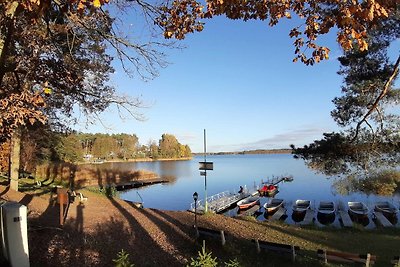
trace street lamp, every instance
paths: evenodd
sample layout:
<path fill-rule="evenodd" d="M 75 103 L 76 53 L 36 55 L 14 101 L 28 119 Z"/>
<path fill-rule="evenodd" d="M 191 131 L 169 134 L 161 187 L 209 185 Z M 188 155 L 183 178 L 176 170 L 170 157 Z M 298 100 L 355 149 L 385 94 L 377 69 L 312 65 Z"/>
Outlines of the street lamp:
<path fill-rule="evenodd" d="M 197 206 L 198 194 L 199 193 L 195 192 L 194 191 L 193 198 L 195 202 L 195 228 L 197 231 Z"/>

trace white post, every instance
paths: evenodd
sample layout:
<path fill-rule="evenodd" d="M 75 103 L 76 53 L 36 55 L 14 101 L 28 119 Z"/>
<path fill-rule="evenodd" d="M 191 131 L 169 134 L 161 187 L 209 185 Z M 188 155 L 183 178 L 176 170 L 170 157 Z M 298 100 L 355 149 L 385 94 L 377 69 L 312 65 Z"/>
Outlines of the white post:
<path fill-rule="evenodd" d="M 295 248 L 292 244 L 291 246 L 292 254 L 292 261 L 295 262 L 296 252 L 295 253 Z"/>
<path fill-rule="evenodd" d="M 368 267 L 370 266 L 370 259 L 371 255 L 368 253 L 367 252 L 366 263 L 365 261 L 365 266 Z"/>
<path fill-rule="evenodd" d="M 224 232 L 223 230 L 220 231 L 221 239 L 221 244 L 224 245 L 225 245 L 226 241 L 225 237 Z"/>

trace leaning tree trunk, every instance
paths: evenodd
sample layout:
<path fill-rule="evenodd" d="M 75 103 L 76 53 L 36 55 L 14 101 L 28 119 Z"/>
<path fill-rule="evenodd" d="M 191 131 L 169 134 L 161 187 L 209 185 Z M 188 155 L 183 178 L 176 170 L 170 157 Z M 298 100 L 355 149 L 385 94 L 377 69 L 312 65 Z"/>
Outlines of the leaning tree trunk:
<path fill-rule="evenodd" d="M 6 59 L 8 44 L 9 44 L 11 35 L 13 31 L 13 21 L 15 17 L 19 3 L 18 1 L 9 1 L 6 7 L 5 13 L 6 17 L 6 24 L 1 25 L 0 40 L 0 87 L 2 84 L 4 73 L 4 68 Z M 19 175 L 20 157 L 21 135 L 21 129 L 17 128 L 13 133 L 11 137 L 10 155 L 9 168 L 9 172 L 10 188 L 18 192 L 18 181 Z"/>
<path fill-rule="evenodd" d="M 10 184 L 10 189 L 17 191 L 18 191 L 19 167 L 20 169 L 20 158 L 21 136 L 21 128 L 16 128 L 18 129 L 15 129 L 11 137 L 10 156 L 10 170 L 9 174 Z"/>

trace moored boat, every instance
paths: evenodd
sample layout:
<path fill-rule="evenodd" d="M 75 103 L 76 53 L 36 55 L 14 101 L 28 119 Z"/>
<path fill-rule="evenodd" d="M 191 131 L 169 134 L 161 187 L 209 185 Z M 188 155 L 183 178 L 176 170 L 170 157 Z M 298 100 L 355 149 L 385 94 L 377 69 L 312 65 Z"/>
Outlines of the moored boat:
<path fill-rule="evenodd" d="M 354 215 L 359 216 L 367 216 L 369 212 L 369 208 L 367 207 L 365 203 L 361 202 L 348 202 L 349 212 Z"/>
<path fill-rule="evenodd" d="M 330 201 L 321 201 L 319 204 L 318 209 L 318 213 L 322 214 L 323 215 L 330 215 L 335 214 L 336 209 L 335 204 L 334 202 Z"/>
<path fill-rule="evenodd" d="M 303 212 L 307 210 L 308 209 L 310 209 L 310 204 L 311 204 L 310 200 L 296 200 L 294 205 L 293 206 L 293 212 Z"/>
<path fill-rule="evenodd" d="M 257 196 L 250 196 L 240 200 L 237 204 L 237 205 L 239 208 L 240 209 L 246 209 L 251 207 L 257 204 L 259 204 L 260 200 L 261 199 Z"/>
<path fill-rule="evenodd" d="M 278 189 L 278 186 L 271 184 L 267 185 L 265 185 L 260 189 L 258 191 L 260 196 L 272 196 L 277 193 Z"/>
<path fill-rule="evenodd" d="M 284 205 L 284 200 L 282 199 L 278 199 L 274 198 L 269 202 L 264 204 L 265 211 L 269 213 L 271 213 L 278 209 Z"/>
<path fill-rule="evenodd" d="M 377 202 L 376 201 L 374 210 L 378 212 L 382 212 L 384 215 L 389 216 L 396 216 L 398 212 L 398 209 L 391 203 L 387 201 L 383 201 L 381 202 Z"/>

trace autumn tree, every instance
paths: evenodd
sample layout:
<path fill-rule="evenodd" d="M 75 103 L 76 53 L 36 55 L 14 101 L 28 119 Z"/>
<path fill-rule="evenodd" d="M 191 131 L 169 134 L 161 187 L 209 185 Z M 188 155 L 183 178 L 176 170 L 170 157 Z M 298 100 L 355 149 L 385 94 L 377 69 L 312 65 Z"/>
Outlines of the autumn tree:
<path fill-rule="evenodd" d="M 189 157 L 191 156 L 191 152 L 189 146 L 185 146 L 179 143 L 175 136 L 170 134 L 163 134 L 160 140 L 159 141 L 159 155 L 163 158 L 176 158 Z"/>
<path fill-rule="evenodd" d="M 147 152 L 148 150 L 147 156 L 153 159 L 157 159 L 160 155 L 159 151 L 159 147 L 156 141 L 152 140 L 149 140 L 148 145 L 148 147 Z"/>
<path fill-rule="evenodd" d="M 316 63 L 329 58 L 330 49 L 317 43 L 318 37 L 336 29 L 337 41 L 345 51 L 357 46 L 361 51 L 368 50 L 367 30 L 373 27 L 379 22 L 387 20 L 389 16 L 398 9 L 398 0 L 343 1 L 339 0 L 309 0 L 299 1 L 295 0 L 273 1 L 242 0 L 234 1 L 206 0 L 205 4 L 194 0 L 176 0 L 167 3 L 163 8 L 163 13 L 159 16 L 158 23 L 164 30 L 164 37 L 169 38 L 184 39 L 187 34 L 198 31 L 202 31 L 205 26 L 205 19 L 210 19 L 216 16 L 225 16 L 230 19 L 247 21 L 248 20 L 258 20 L 267 21 L 269 26 L 277 25 L 280 20 L 295 17 L 302 22 L 290 30 L 289 36 L 294 39 L 295 55 L 294 61 L 299 60 L 308 65 Z"/>
<path fill-rule="evenodd" d="M 151 78 L 157 75 L 157 69 L 166 65 L 163 59 L 163 47 L 169 47 L 170 43 L 154 38 L 157 29 L 151 22 L 147 24 L 150 38 L 143 39 L 137 38 L 133 39 L 121 33 L 121 12 L 132 11 L 142 15 L 145 22 L 151 21 L 158 12 L 154 6 L 140 1 L 115 1 L 110 9 L 113 13 L 101 7 L 108 1 L 104 0 L 85 1 L 33 0 L 0 1 L 0 139 L 4 141 L 12 136 L 11 149 L 11 169 L 10 173 L 13 189 L 17 189 L 21 127 L 28 124 L 45 123 L 56 129 L 72 123 L 73 111 L 77 109 L 89 118 L 96 118 L 99 112 L 106 110 L 110 105 L 117 105 L 118 110 L 139 119 L 142 115 L 136 111 L 142 102 L 138 99 L 118 95 L 113 87 L 107 83 L 112 72 L 111 63 L 114 57 L 122 63 L 123 69 L 144 78 Z"/>

